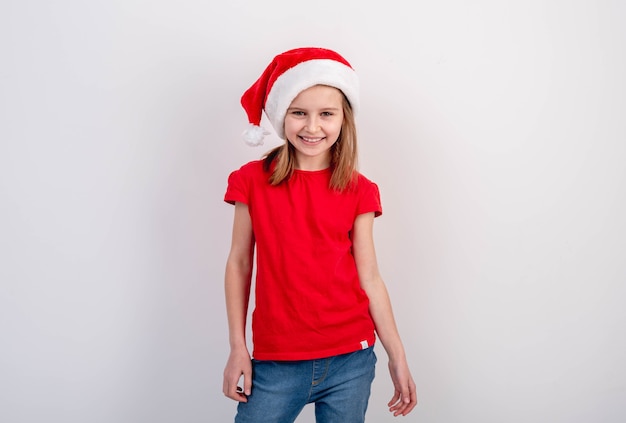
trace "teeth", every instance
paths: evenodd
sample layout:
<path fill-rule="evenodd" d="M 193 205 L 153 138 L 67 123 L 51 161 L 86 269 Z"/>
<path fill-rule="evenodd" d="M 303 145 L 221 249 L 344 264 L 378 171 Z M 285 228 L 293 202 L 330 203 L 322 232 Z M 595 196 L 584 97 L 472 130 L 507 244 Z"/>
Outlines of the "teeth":
<path fill-rule="evenodd" d="M 322 139 L 321 137 L 317 138 L 313 138 L 301 137 L 304 141 L 311 142 L 311 143 L 319 141 Z"/>

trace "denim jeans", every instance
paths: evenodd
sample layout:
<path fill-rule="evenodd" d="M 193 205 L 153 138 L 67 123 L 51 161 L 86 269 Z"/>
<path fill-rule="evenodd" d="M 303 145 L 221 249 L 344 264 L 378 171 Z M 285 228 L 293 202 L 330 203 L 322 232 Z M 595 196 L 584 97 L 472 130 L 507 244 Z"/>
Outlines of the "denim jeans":
<path fill-rule="evenodd" d="M 253 360 L 252 390 L 247 403 L 239 403 L 235 423 L 293 423 L 306 404 L 315 403 L 316 423 L 363 423 L 375 372 L 376 356 L 372 347 L 355 352 L 322 359 L 298 361 L 267 361 Z"/>

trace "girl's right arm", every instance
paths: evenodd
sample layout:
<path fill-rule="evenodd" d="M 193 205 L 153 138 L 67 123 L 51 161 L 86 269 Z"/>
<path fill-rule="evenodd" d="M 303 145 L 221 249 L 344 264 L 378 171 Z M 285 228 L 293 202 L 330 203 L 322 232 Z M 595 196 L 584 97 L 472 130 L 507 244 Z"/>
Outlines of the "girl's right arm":
<path fill-rule="evenodd" d="M 231 247 L 226 266 L 225 275 L 225 293 L 229 332 L 230 354 L 224 371 L 223 388 L 224 395 L 236 401 L 247 402 L 247 395 L 250 395 L 252 383 L 251 357 L 248 351 L 245 337 L 246 327 L 246 320 L 250 294 L 254 247 L 254 240 L 251 221 L 247 205 L 236 201 L 235 208 Z M 238 391 L 238 382 L 243 375 L 243 392 Z"/>

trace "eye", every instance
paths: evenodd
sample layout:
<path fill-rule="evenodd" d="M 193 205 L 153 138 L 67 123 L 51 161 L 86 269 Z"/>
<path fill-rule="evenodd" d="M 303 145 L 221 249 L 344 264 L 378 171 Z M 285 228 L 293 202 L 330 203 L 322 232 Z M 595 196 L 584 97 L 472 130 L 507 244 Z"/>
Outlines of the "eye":
<path fill-rule="evenodd" d="M 298 110 L 293 110 L 291 113 L 292 115 L 297 116 L 304 116 L 305 114 L 305 112 Z"/>
<path fill-rule="evenodd" d="M 326 111 L 327 112 L 322 112 L 322 114 L 321 115 L 326 117 L 333 116 L 334 114 L 334 113 Z"/>

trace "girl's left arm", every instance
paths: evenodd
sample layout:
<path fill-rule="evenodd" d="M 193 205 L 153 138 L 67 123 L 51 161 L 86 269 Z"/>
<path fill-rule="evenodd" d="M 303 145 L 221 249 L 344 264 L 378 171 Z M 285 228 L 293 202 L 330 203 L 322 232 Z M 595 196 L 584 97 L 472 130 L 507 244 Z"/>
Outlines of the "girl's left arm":
<path fill-rule="evenodd" d="M 373 229 L 374 213 L 366 213 L 360 215 L 355 219 L 352 236 L 354 255 L 361 286 L 368 296 L 370 304 L 369 309 L 375 325 L 378 336 L 389 358 L 389 368 L 395 391 L 393 396 L 388 405 L 394 416 L 407 415 L 417 404 L 416 386 L 409 369 L 404 348 L 398 331 L 393 313 L 390 299 L 384 282 L 379 272 L 374 246 Z"/>

